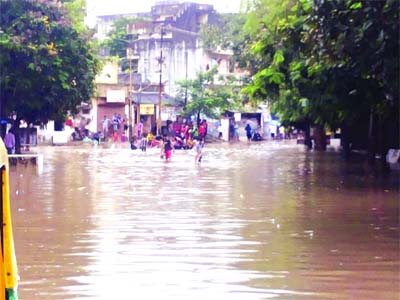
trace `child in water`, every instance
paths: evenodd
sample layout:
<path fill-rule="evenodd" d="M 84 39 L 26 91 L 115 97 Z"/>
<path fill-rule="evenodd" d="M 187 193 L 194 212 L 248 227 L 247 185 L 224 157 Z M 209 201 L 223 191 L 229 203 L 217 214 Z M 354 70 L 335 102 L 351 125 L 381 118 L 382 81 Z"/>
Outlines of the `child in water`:
<path fill-rule="evenodd" d="M 144 132 L 140 141 L 140 149 L 143 151 L 141 152 L 146 152 L 147 144 L 147 138 L 145 133 Z"/>
<path fill-rule="evenodd" d="M 204 146 L 204 139 L 201 139 L 196 143 L 195 148 L 196 153 L 195 160 L 196 163 L 200 163 L 202 159 L 202 150 Z"/>
<path fill-rule="evenodd" d="M 164 143 L 164 151 L 165 161 L 167 162 L 171 160 L 172 149 L 172 145 L 170 139 L 167 138 Z"/>

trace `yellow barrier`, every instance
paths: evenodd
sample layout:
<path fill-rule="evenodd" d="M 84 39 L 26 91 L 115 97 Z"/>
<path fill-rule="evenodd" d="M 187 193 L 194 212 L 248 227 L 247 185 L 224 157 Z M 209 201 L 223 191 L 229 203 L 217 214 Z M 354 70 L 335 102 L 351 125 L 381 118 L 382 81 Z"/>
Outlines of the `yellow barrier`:
<path fill-rule="evenodd" d="M 0 228 L 0 243 L 1 247 L 0 262 L 0 299 L 13 300 L 17 299 L 17 293 L 18 275 L 12 229 L 10 200 L 9 183 L 9 168 L 7 151 L 1 138 L 0 140 L 0 167 L 2 183 L 0 203 L 0 213 L 2 221 L 2 225 Z"/>

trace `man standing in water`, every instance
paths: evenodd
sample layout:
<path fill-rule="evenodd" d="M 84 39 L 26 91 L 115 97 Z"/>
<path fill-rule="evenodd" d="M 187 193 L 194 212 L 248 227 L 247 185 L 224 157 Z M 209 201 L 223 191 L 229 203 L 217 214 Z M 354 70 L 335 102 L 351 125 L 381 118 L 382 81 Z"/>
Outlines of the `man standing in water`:
<path fill-rule="evenodd" d="M 15 135 L 13 133 L 12 129 L 9 129 L 8 133 L 5 135 L 4 139 L 4 143 L 7 149 L 8 154 L 13 154 L 13 153 L 15 146 Z"/>
<path fill-rule="evenodd" d="M 142 135 L 143 125 L 142 120 L 141 120 L 136 124 L 136 128 L 137 138 L 140 139 Z"/>
<path fill-rule="evenodd" d="M 107 117 L 108 116 L 104 115 L 104 118 L 102 122 L 103 135 L 104 141 L 107 141 L 108 137 L 108 136 L 110 121 Z"/>
<path fill-rule="evenodd" d="M 202 152 L 204 145 L 204 139 L 201 139 L 196 143 L 195 148 L 196 154 L 195 159 L 195 163 L 200 163 L 202 159 Z"/>
<path fill-rule="evenodd" d="M 251 141 L 251 137 L 252 129 L 249 123 L 248 122 L 245 128 L 247 139 L 247 143 L 250 143 Z"/>

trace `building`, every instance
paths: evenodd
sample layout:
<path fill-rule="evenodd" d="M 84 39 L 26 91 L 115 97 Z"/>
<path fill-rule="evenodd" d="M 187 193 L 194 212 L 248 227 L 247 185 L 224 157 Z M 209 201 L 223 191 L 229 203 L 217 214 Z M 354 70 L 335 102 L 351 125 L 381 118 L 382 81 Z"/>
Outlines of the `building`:
<path fill-rule="evenodd" d="M 198 73 L 216 67 L 220 75 L 233 75 L 237 77 L 245 75 L 232 64 L 232 52 L 228 50 L 218 49 L 207 50 L 202 45 L 200 31 L 203 25 L 210 24 L 218 24 L 218 16 L 212 5 L 200 4 L 187 2 L 181 3 L 174 1 L 156 3 L 149 13 L 139 14 L 143 17 L 147 17 L 150 21 L 138 21 L 127 26 L 127 33 L 138 37 L 131 44 L 128 50 L 139 75 L 135 74 L 140 82 L 133 82 L 131 102 L 133 106 L 132 114 L 133 124 L 142 119 L 150 130 L 154 131 L 155 126 L 159 129 L 163 122 L 179 114 L 179 108 L 173 100 L 178 91 L 178 82 L 187 79 L 194 79 Z M 113 112 L 112 106 L 119 111 L 123 110 L 123 103 L 111 103 L 105 89 L 112 91 L 122 85 L 127 93 L 128 82 L 116 81 L 113 86 L 103 80 L 100 84 L 96 105 L 99 116 L 105 112 L 109 114 Z M 120 17 L 139 16 L 140 15 L 122 15 L 98 17 L 97 32 L 98 38 L 104 38 L 109 31 L 113 22 Z"/>
<path fill-rule="evenodd" d="M 217 49 L 207 50 L 202 45 L 200 30 L 203 25 L 218 24 L 218 16 L 212 5 L 189 3 L 159 3 L 151 8 L 151 21 L 134 23 L 128 26 L 128 33 L 138 35 L 138 39 L 133 44 L 133 51 L 138 58 L 138 72 L 142 74 L 143 79 L 154 83 L 159 82 L 161 77 L 164 90 L 167 94 L 175 95 L 178 81 L 195 78 L 198 72 L 207 70 L 217 66 L 219 75 L 231 75 L 242 76 L 246 74 L 232 63 L 233 52 L 231 50 Z"/>
<path fill-rule="evenodd" d="M 109 33 L 112 29 L 115 21 L 121 18 L 138 17 L 149 18 L 151 14 L 147 13 L 130 13 L 128 14 L 104 15 L 96 17 L 96 23 L 95 27 L 96 33 L 96 38 L 101 41 L 102 40 L 106 39 Z"/>

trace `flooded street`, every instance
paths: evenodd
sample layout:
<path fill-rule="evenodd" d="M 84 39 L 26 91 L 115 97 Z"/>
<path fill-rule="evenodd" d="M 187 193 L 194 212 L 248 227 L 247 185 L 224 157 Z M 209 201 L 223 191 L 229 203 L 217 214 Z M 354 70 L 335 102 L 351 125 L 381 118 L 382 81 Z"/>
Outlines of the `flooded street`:
<path fill-rule="evenodd" d="M 245 300 L 276 299 L 311 299 L 360 300 L 399 299 L 399 177 L 381 178 L 357 164 L 345 164 L 336 153 L 310 153 L 300 146 L 273 142 L 256 144 L 206 145 L 204 160 L 200 166 L 195 165 L 193 153 L 176 150 L 170 163 L 161 162 L 158 149 L 151 149 L 146 153 L 119 148 L 65 147 L 43 147 L 36 150 L 44 155 L 43 174 L 37 174 L 34 165 L 11 167 L 11 189 L 14 231 L 20 280 L 19 292 L 21 300 L 96 299 L 241 299 Z"/>

